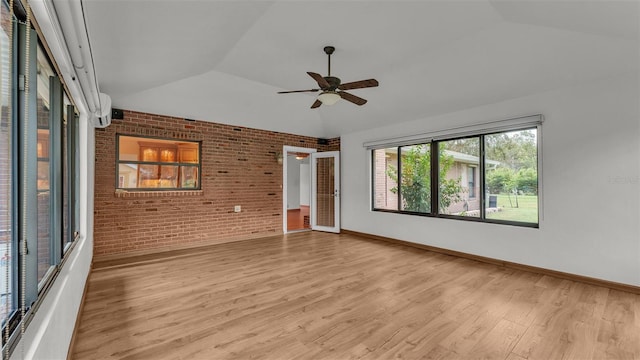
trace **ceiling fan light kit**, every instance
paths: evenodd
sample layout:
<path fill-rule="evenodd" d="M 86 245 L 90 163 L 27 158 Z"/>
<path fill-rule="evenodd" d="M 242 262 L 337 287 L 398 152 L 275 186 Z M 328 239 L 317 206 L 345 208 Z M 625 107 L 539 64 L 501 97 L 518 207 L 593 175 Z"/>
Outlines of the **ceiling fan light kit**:
<path fill-rule="evenodd" d="M 328 57 L 328 75 L 325 77 L 319 74 L 311 72 L 306 73 L 318 83 L 319 88 L 304 90 L 284 91 L 278 92 L 279 94 L 290 93 L 313 92 L 322 91 L 310 108 L 316 108 L 323 104 L 328 105 L 334 105 L 340 98 L 360 106 L 365 104 L 368 101 L 343 90 L 359 89 L 361 88 L 376 87 L 380 84 L 374 79 L 361 80 L 342 84 L 339 78 L 331 76 L 331 55 L 336 49 L 332 46 L 325 46 L 324 51 Z"/>
<path fill-rule="evenodd" d="M 318 95 L 317 99 L 323 103 L 321 104 L 328 105 L 332 105 L 336 103 L 341 97 L 340 96 L 337 92 L 333 91 L 325 91 Z"/>

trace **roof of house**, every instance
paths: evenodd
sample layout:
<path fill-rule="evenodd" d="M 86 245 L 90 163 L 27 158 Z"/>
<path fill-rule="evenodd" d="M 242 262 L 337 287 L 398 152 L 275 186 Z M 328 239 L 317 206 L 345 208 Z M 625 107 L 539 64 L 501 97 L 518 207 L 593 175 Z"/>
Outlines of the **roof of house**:
<path fill-rule="evenodd" d="M 443 151 L 448 155 L 453 156 L 454 160 L 458 162 L 470 164 L 479 164 L 479 157 L 472 155 L 467 154 L 449 150 Z M 496 166 L 500 164 L 500 162 L 494 160 L 486 159 L 484 164 L 492 165 Z"/>

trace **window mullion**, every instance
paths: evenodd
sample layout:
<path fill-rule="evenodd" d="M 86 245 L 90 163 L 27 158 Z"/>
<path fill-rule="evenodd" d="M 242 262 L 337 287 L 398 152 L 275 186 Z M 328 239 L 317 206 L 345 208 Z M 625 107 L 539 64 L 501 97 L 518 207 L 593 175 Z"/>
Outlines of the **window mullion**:
<path fill-rule="evenodd" d="M 431 189 L 430 187 L 431 195 L 431 214 L 439 214 L 438 196 L 439 182 L 438 184 L 439 166 L 439 155 L 438 142 L 430 142 L 431 162 Z"/>
<path fill-rule="evenodd" d="M 375 175 L 376 168 L 376 164 L 375 162 L 376 158 L 375 154 L 375 150 L 369 150 L 370 158 L 370 164 L 371 168 L 370 170 L 371 174 L 371 178 L 376 179 L 376 173 Z M 376 186 L 377 186 L 375 179 L 371 182 L 370 192 L 371 200 L 371 209 L 375 209 L 376 207 L 376 196 L 375 198 L 376 192 Z"/>
<path fill-rule="evenodd" d="M 402 210 L 402 185 L 401 187 L 402 181 L 402 155 L 401 148 L 399 145 L 397 148 L 397 186 L 398 191 L 397 202 L 397 210 L 400 211 Z"/>
<path fill-rule="evenodd" d="M 50 234 L 49 238 L 50 244 L 50 265 L 57 265 L 60 261 L 62 257 L 62 236 L 63 232 L 62 225 L 63 198 L 62 191 L 62 155 L 63 107 L 62 85 L 58 77 L 52 75 L 49 79 L 50 99 L 49 123 L 50 125 L 50 140 L 49 159 L 50 181 L 49 187 L 50 197 Z"/>
<path fill-rule="evenodd" d="M 485 176 L 485 143 L 484 145 L 485 136 L 481 135 L 479 138 L 479 147 L 480 145 L 479 154 L 479 162 L 478 177 L 479 187 L 478 187 L 480 194 L 479 193 L 480 209 L 480 218 L 485 221 L 486 217 L 486 210 L 485 206 L 486 202 Z"/>

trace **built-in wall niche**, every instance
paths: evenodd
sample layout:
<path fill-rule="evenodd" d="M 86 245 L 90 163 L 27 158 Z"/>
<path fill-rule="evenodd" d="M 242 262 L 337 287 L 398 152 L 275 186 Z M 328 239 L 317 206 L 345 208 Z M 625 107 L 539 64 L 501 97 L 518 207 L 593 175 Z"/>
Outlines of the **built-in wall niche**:
<path fill-rule="evenodd" d="M 124 189 L 147 189 L 151 190 L 182 189 L 199 189 L 200 157 L 200 144 L 196 142 L 138 137 L 119 135 L 118 140 L 118 165 L 117 188 Z"/>

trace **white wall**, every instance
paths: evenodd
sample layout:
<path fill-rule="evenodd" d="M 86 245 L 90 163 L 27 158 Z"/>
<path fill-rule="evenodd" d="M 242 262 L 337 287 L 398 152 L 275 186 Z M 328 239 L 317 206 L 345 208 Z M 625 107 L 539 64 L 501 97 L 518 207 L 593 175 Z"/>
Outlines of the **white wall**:
<path fill-rule="evenodd" d="M 310 206 L 310 167 L 308 163 L 309 161 L 309 157 L 306 157 L 304 162 L 300 163 L 300 205 Z"/>
<path fill-rule="evenodd" d="M 639 83 L 637 73 L 552 91 L 416 121 L 341 135 L 342 177 L 342 228 L 424 244 L 529 265 L 633 285 L 640 286 L 640 242 L 639 221 L 640 138 Z M 370 158 L 362 142 L 443 129 L 466 124 L 505 119 L 539 113 L 545 116 L 542 132 L 542 211 L 539 229 L 377 212 L 370 211 Z"/>
<path fill-rule="evenodd" d="M 300 162 L 296 159 L 295 155 L 287 155 L 287 209 L 300 209 Z"/>
<path fill-rule="evenodd" d="M 26 329 L 25 334 L 11 355 L 11 359 L 66 359 L 84 289 L 90 270 L 93 252 L 93 227 L 94 161 L 94 128 L 87 123 L 86 117 L 80 117 L 80 167 L 81 171 L 80 186 L 80 238 L 72 250 L 49 291 Z"/>

